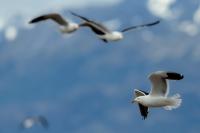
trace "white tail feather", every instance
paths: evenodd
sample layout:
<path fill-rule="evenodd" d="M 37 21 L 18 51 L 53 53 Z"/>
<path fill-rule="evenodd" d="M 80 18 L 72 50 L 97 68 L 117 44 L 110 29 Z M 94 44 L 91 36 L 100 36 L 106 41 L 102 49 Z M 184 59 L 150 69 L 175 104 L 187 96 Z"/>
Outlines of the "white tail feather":
<path fill-rule="evenodd" d="M 169 98 L 169 101 L 170 105 L 164 107 L 164 109 L 169 110 L 175 109 L 179 107 L 181 105 L 182 101 L 182 99 L 180 99 L 180 95 L 179 94 L 175 94 L 175 95 Z"/>

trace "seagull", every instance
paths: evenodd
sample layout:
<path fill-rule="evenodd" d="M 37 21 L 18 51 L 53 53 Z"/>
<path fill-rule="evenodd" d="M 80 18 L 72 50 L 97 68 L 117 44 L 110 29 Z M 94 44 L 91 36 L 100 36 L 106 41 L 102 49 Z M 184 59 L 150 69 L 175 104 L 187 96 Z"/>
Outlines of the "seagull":
<path fill-rule="evenodd" d="M 109 41 L 117 41 L 123 39 L 124 37 L 123 33 L 128 31 L 131 30 L 138 28 L 145 27 L 149 27 L 160 23 L 160 21 L 159 20 L 154 22 L 140 25 L 134 26 L 129 27 L 124 29 L 120 31 L 112 31 L 107 28 L 107 27 L 100 23 L 89 19 L 80 15 L 70 11 L 72 15 L 73 15 L 80 18 L 81 19 L 85 21 L 84 23 L 78 25 L 81 27 L 84 27 L 85 26 L 90 28 L 97 36 L 98 37 L 103 41 L 107 43 Z"/>
<path fill-rule="evenodd" d="M 32 117 L 26 117 L 21 123 L 20 127 L 23 129 L 27 129 L 31 128 L 36 124 L 40 124 L 45 128 L 47 129 L 49 125 L 47 119 L 45 117 L 41 116 L 34 116 Z"/>
<path fill-rule="evenodd" d="M 141 115 L 144 118 L 142 119 L 146 119 L 148 115 L 148 111 L 150 107 L 162 107 L 167 110 L 170 110 L 178 108 L 181 105 L 182 99 L 180 99 L 180 94 L 176 94 L 170 97 L 168 97 L 169 89 L 169 85 L 168 80 L 180 80 L 184 78 L 185 77 L 181 74 L 175 72 L 157 71 L 152 73 L 147 77 L 150 79 L 151 83 L 152 84 L 150 93 L 148 93 L 144 91 L 136 89 L 134 90 L 135 96 L 135 97 L 132 102 L 133 103 L 138 103 Z"/>
<path fill-rule="evenodd" d="M 55 13 L 52 13 L 48 14 L 42 15 L 33 19 L 29 22 L 30 24 L 35 23 L 42 21 L 48 20 L 52 20 L 57 23 L 60 27 L 60 31 L 63 33 L 71 33 L 75 31 L 79 28 L 79 24 L 73 23 L 75 22 L 70 22 L 64 19 L 60 14 Z"/>

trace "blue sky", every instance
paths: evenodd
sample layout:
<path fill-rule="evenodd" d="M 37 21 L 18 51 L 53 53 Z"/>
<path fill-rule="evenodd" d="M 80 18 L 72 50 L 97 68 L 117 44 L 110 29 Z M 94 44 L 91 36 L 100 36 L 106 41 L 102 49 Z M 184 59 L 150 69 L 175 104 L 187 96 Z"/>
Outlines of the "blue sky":
<path fill-rule="evenodd" d="M 145 132 L 164 133 L 170 132 L 197 133 L 199 130 L 200 115 L 199 117 L 200 95 L 199 87 L 200 46 L 198 45 L 200 32 L 199 31 L 200 24 L 199 22 L 200 6 L 198 1 L 194 0 L 189 1 L 165 0 L 161 1 L 157 0 L 132 1 L 126 0 L 82 0 L 49 2 L 36 0 L 34 1 L 21 1 L 15 5 L 9 4 L 13 1 L 2 1 L 4 8 L 0 8 L 0 62 L 0 101 L 1 105 L 0 116 L 0 133 L 19 132 L 18 126 L 22 119 L 29 115 L 36 115 L 40 114 L 46 116 L 50 124 L 50 129 L 46 131 L 38 125 L 31 129 L 22 132 L 47 132 L 51 133 L 58 132 L 62 133 L 66 132 L 77 133 L 98 133 Z M 61 35 L 57 29 L 56 25 L 50 22 L 42 23 L 31 27 L 27 23 L 29 19 L 42 13 L 54 11 L 62 13 L 63 16 L 78 23 L 80 20 L 73 17 L 68 13 L 69 9 L 100 21 L 110 26 L 114 29 L 121 29 L 130 25 L 151 21 L 157 19 L 161 19 L 161 23 L 154 27 L 142 29 L 127 33 L 124 40 L 106 45 L 95 37 L 88 29 L 84 28 L 71 35 Z M 133 89 L 142 89 L 148 91 L 150 86 L 150 82 L 147 78 L 148 74 L 158 70 L 165 70 L 176 71 L 184 74 L 185 78 L 180 81 L 171 81 L 171 86 L 170 95 L 180 93 L 183 99 L 183 103 L 181 107 L 172 111 L 166 111 L 163 109 L 152 109 L 147 120 L 144 122 L 139 114 L 137 106 L 131 104 Z M 175 124 L 177 128 L 172 128 Z"/>

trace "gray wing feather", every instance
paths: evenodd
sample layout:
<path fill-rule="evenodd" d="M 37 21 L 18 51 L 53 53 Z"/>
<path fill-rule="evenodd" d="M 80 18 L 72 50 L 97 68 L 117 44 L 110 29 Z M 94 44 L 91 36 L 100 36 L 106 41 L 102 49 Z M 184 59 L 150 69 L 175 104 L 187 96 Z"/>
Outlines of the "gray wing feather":
<path fill-rule="evenodd" d="M 62 18 L 62 16 L 56 13 L 51 13 L 53 14 L 48 14 L 37 17 L 31 20 L 29 23 L 34 23 L 46 20 L 50 19 L 61 25 L 68 25 L 68 21 L 66 21 L 66 20 Z"/>
<path fill-rule="evenodd" d="M 103 32 L 108 32 L 109 34 L 110 30 L 102 24 L 99 23 L 89 19 L 78 14 L 73 12 L 71 12 L 71 14 L 77 17 L 78 17 L 83 20 L 87 22 L 84 23 L 79 25 L 82 26 L 88 26 L 92 28 L 94 28 Z"/>
<path fill-rule="evenodd" d="M 180 80 L 184 78 L 185 77 L 181 74 L 174 72 L 156 71 L 158 72 L 153 72 L 155 73 L 150 74 L 149 78 L 152 84 L 152 86 L 151 90 L 150 95 L 157 96 L 167 96 L 169 91 L 169 87 L 168 80 Z"/>
<path fill-rule="evenodd" d="M 166 72 L 162 71 L 158 71 L 156 72 L 151 74 L 149 77 L 150 80 L 152 85 L 151 86 L 151 90 L 150 95 L 155 96 L 167 96 L 169 88 L 168 90 L 168 81 L 166 80 L 167 76 Z"/>
<path fill-rule="evenodd" d="M 122 30 L 121 32 L 127 32 L 127 31 L 135 29 L 144 27 L 148 27 L 156 25 L 160 23 L 159 19 L 158 21 L 157 21 L 150 23 L 139 25 L 129 27 Z"/>

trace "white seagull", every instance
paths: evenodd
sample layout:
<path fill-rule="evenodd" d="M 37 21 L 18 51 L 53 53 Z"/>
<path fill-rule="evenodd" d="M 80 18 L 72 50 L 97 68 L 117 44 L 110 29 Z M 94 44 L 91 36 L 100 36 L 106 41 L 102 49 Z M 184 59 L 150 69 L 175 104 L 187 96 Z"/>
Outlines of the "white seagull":
<path fill-rule="evenodd" d="M 47 119 L 45 117 L 41 116 L 35 116 L 31 117 L 27 117 L 21 122 L 20 127 L 23 129 L 27 129 L 32 128 L 35 124 L 39 124 L 43 126 L 44 128 L 48 128 L 49 125 Z"/>
<path fill-rule="evenodd" d="M 139 90 L 136 89 L 134 90 L 136 98 L 132 101 L 132 103 L 136 102 L 139 106 L 140 112 L 145 120 L 148 114 L 148 108 L 151 107 L 164 107 L 164 109 L 169 110 L 171 110 L 177 108 L 181 105 L 182 99 L 180 99 L 180 95 L 178 94 L 173 95 L 175 96 L 168 97 L 169 89 L 168 79 L 169 80 L 180 80 L 184 78 L 185 77 L 181 74 L 173 72 L 172 72 L 159 71 L 152 73 L 148 76 L 150 80 L 152 85 L 151 90 L 149 94 L 146 92 Z"/>
<path fill-rule="evenodd" d="M 64 19 L 60 14 L 54 13 L 49 13 L 51 14 L 46 14 L 35 18 L 33 19 L 29 22 L 30 24 L 35 23 L 46 20 L 52 20 L 56 22 L 58 25 L 59 23 L 60 29 L 60 31 L 63 33 L 71 33 L 75 31 L 79 28 L 79 24 L 77 24 L 73 22 L 69 22 L 69 21 Z"/>
<path fill-rule="evenodd" d="M 128 31 L 134 29 L 142 27 L 147 27 L 155 25 L 159 23 L 160 23 L 160 21 L 156 21 L 151 23 L 145 24 L 134 26 L 129 27 L 124 29 L 120 31 L 112 31 L 110 30 L 105 26 L 104 25 L 97 22 L 89 19 L 73 12 L 70 13 L 75 16 L 80 18 L 85 21 L 85 22 L 79 25 L 80 27 L 82 26 L 86 26 L 90 28 L 91 28 L 91 29 L 97 36 L 98 37 L 105 42 L 112 41 L 117 41 L 123 39 L 124 37 L 123 33 Z"/>

